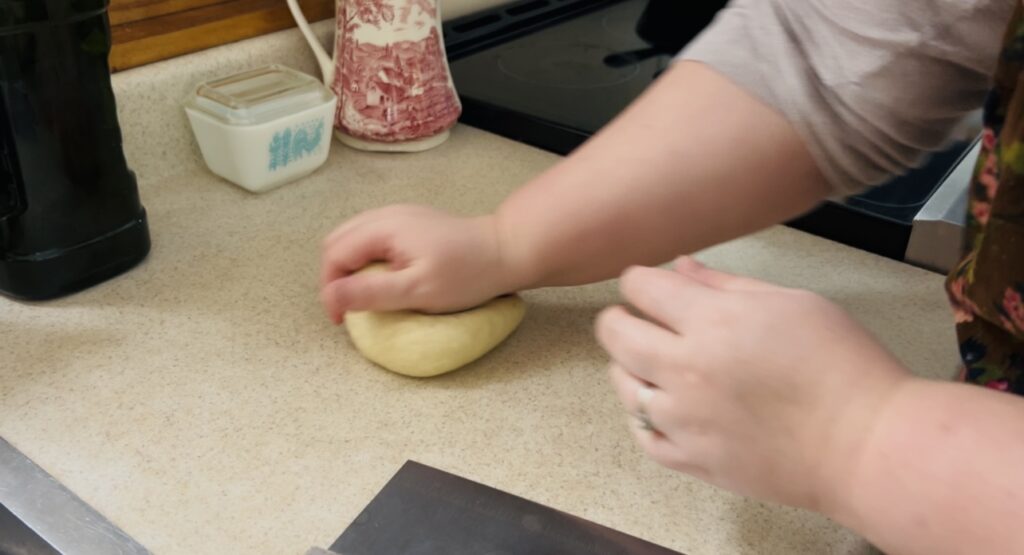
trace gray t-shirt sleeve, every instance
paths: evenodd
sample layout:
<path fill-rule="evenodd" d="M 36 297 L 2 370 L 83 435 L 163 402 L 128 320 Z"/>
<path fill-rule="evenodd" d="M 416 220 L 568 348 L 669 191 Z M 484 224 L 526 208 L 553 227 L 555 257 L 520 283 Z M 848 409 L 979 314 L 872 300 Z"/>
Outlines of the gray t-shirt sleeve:
<path fill-rule="evenodd" d="M 882 182 L 921 163 L 927 153 L 941 148 L 960 119 L 981 105 L 989 89 L 1003 34 L 1017 0 L 733 0 L 704 32 L 682 51 L 678 58 L 705 63 L 784 115 L 800 134 L 820 168 L 837 193 L 850 194 Z"/>

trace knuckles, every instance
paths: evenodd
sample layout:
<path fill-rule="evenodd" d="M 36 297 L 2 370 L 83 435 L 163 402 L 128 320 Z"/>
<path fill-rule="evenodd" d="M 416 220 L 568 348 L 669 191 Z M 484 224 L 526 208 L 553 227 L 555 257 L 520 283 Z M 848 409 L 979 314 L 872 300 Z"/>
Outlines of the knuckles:
<path fill-rule="evenodd" d="M 651 273 L 658 270 L 641 266 L 631 266 L 622 272 L 619 282 L 620 291 L 627 299 L 631 299 L 642 292 L 649 284 Z"/>
<path fill-rule="evenodd" d="M 595 320 L 595 332 L 598 339 L 603 345 L 607 345 L 608 341 L 612 339 L 615 334 L 616 307 L 605 307 L 598 315 Z"/>

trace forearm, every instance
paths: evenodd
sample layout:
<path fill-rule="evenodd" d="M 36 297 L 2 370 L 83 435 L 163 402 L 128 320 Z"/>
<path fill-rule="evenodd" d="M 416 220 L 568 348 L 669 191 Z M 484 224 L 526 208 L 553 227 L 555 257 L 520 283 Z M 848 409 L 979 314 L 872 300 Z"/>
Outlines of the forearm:
<path fill-rule="evenodd" d="M 1024 461 L 1024 399 L 964 384 L 939 383 L 914 379 L 896 393 L 879 419 L 874 433 L 845 484 L 837 484 L 835 503 L 831 516 L 861 534 L 887 553 L 898 555 L 958 553 L 1024 553 L 1024 534 L 1020 527 L 1024 519 Z"/>
<path fill-rule="evenodd" d="M 627 111 L 569 157 L 509 197 L 495 215 L 505 254 L 523 273 L 521 288 L 586 283 L 614 277 L 630 264 L 654 264 L 770 226 L 810 209 L 828 193 L 825 181 L 800 138 L 783 117 L 707 67 L 693 62 L 680 62 L 670 69 Z"/>

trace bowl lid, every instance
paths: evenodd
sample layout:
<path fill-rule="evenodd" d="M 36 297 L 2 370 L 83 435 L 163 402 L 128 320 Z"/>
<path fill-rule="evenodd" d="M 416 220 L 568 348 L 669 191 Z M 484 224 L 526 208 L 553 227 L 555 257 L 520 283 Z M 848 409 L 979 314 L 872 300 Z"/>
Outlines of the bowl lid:
<path fill-rule="evenodd" d="M 186 107 L 201 111 L 229 125 L 257 125 L 325 104 L 334 100 L 334 94 L 314 77 L 280 65 L 269 65 L 200 84 L 184 103 Z"/>

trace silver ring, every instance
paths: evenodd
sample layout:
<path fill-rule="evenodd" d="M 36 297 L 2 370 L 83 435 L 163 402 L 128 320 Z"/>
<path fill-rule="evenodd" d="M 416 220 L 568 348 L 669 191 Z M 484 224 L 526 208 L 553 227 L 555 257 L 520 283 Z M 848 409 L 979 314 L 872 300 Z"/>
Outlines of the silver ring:
<path fill-rule="evenodd" d="M 634 415 L 637 419 L 641 429 L 650 432 L 657 431 L 653 423 L 647 410 L 648 403 L 654 394 L 653 388 L 646 384 L 639 386 L 636 395 L 636 409 Z"/>

